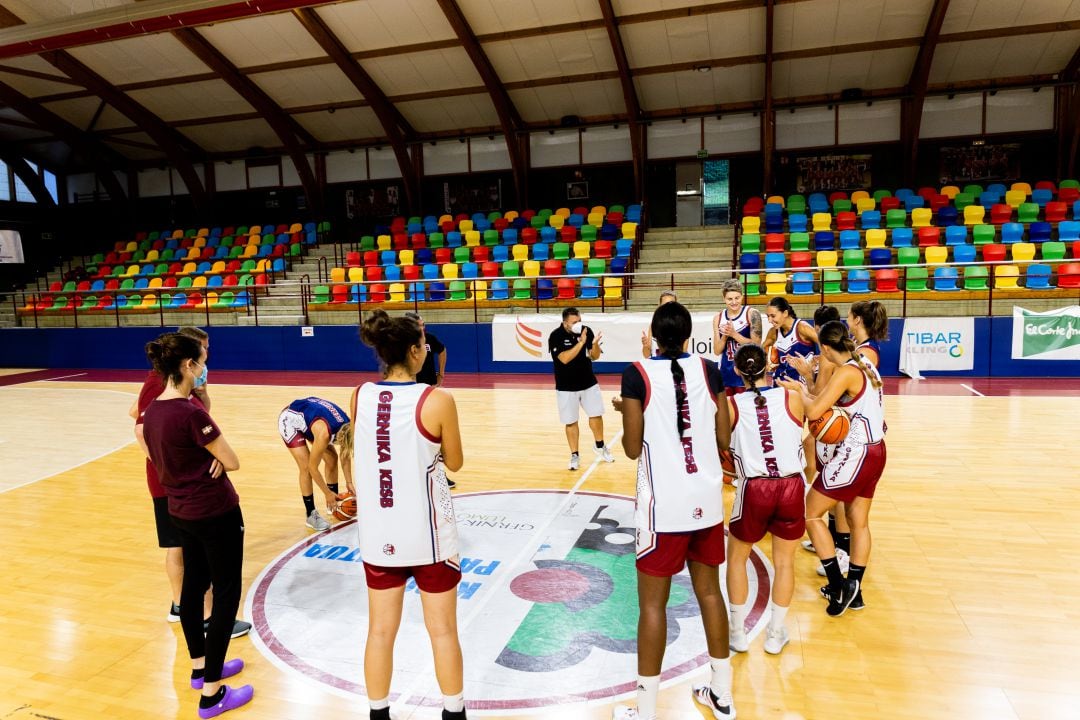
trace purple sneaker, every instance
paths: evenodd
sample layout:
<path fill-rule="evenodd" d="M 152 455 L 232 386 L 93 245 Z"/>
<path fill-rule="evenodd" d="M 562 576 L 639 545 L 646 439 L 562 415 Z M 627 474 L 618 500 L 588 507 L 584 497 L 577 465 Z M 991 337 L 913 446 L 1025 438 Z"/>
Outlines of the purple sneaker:
<path fill-rule="evenodd" d="M 237 658 L 232 660 L 227 661 L 223 664 L 221 680 L 234 676 L 243 670 L 244 666 L 244 660 Z M 191 678 L 191 685 L 192 689 L 201 690 L 204 686 L 204 678 Z"/>
<path fill-rule="evenodd" d="M 225 692 L 223 699 L 217 704 L 209 708 L 199 708 L 198 712 L 198 716 L 204 720 L 216 717 L 224 713 L 238 708 L 244 705 L 250 701 L 254 691 L 252 685 L 247 685 L 234 689 L 228 686 L 224 686 Z"/>

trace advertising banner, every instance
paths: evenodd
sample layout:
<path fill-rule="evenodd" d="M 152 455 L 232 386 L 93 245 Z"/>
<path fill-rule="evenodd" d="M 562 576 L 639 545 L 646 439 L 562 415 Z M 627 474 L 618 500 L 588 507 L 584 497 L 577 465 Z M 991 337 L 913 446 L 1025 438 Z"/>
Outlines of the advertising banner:
<path fill-rule="evenodd" d="M 0 263 L 14 263 L 19 264 L 24 263 L 23 250 L 20 231 L 10 230 L 0 230 Z"/>
<path fill-rule="evenodd" d="M 913 378 L 920 378 L 922 370 L 943 371 L 971 371 L 974 366 L 974 317 L 948 317 L 926 318 L 905 318 L 901 340 L 899 367 L 901 372 Z"/>
<path fill-rule="evenodd" d="M 1080 360 L 1080 306 L 1072 306 L 1046 312 L 1034 312 L 1014 305 L 1012 343 L 1012 359 L 1043 360 Z"/>

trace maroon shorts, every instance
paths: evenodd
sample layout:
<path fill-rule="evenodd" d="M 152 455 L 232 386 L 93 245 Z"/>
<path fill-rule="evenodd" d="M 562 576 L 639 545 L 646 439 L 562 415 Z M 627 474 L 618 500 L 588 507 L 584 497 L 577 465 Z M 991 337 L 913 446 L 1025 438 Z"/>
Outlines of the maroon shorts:
<path fill-rule="evenodd" d="M 668 533 L 655 533 L 655 547 L 644 555 L 637 558 L 636 564 L 637 570 L 648 575 L 659 577 L 671 577 L 681 572 L 687 560 L 709 565 L 718 566 L 725 561 L 725 541 L 724 524 L 721 522 L 711 527 L 693 531 Z"/>
<path fill-rule="evenodd" d="M 802 537 L 805 531 L 805 487 L 802 475 L 793 475 L 782 478 L 751 478 L 741 484 L 735 499 L 729 524 L 731 535 L 745 543 L 757 543 L 768 533 L 785 540 L 796 540 Z"/>
<path fill-rule="evenodd" d="M 746 387 L 742 386 L 737 387 L 725 386 L 724 390 L 727 397 L 732 397 L 736 395 L 746 391 Z"/>
<path fill-rule="evenodd" d="M 441 593 L 453 589 L 461 580 L 461 572 L 458 563 L 443 562 L 417 566 L 391 567 L 374 565 L 364 562 L 365 574 L 368 587 L 375 590 L 385 590 L 404 586 L 410 577 L 414 578 L 419 589 L 428 593 Z"/>
<path fill-rule="evenodd" d="M 817 477 L 812 485 L 814 490 L 838 502 L 850 502 L 859 497 L 872 498 L 886 463 L 886 449 L 884 441 L 868 445 L 842 443 L 837 447 L 831 458 L 819 468 Z"/>

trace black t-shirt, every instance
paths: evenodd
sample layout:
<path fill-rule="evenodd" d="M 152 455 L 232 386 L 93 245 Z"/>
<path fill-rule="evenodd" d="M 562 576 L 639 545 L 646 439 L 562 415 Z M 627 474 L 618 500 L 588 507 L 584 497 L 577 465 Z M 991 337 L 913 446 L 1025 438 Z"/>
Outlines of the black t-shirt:
<path fill-rule="evenodd" d="M 445 345 L 432 333 L 425 331 L 425 337 L 428 352 L 424 364 L 418 373 L 416 378 L 418 383 L 425 383 L 434 386 L 437 382 L 437 362 L 438 356 L 445 351 Z"/>
<path fill-rule="evenodd" d="M 597 384 L 597 380 L 593 372 L 591 359 L 588 353 L 593 348 L 594 335 L 590 328 L 585 329 L 587 340 L 581 351 L 568 363 L 559 362 L 558 355 L 572 348 L 578 343 L 580 336 L 570 332 L 560 325 L 549 335 L 548 344 L 553 363 L 557 391 L 582 391 Z"/>
<path fill-rule="evenodd" d="M 646 381 L 634 363 L 625 368 L 622 376 L 621 391 L 622 397 L 636 399 L 644 402 L 646 397 Z M 708 384 L 714 395 L 723 396 L 724 390 L 723 375 L 717 363 L 709 359 L 705 359 Z M 670 359 L 664 358 L 663 360 L 647 359 L 641 362 L 662 362 L 670 366 Z"/>

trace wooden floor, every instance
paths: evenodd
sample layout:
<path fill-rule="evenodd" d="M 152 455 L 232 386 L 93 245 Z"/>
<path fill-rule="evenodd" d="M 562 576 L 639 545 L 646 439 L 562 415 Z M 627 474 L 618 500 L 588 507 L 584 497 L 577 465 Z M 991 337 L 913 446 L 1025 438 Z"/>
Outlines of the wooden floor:
<path fill-rule="evenodd" d="M 825 615 L 813 556 L 799 551 L 795 600 L 787 622 L 793 639 L 780 658 L 763 654 L 760 638 L 733 663 L 739 718 L 960 718 L 1041 720 L 1080 717 L 1080 575 L 1076 571 L 1080 454 L 1076 450 L 1077 397 L 1045 396 L 974 397 L 958 384 L 953 395 L 892 395 L 887 402 L 889 462 L 872 515 L 874 546 L 865 592 L 867 610 L 834 620 Z M 188 669 L 180 628 L 164 621 L 169 595 L 138 447 L 132 443 L 126 410 L 137 384 L 58 381 L 0 387 L 9 420 L 0 430 L 0 719 L 195 718 L 195 694 L 186 687 Z M 345 388 L 213 385 L 213 414 L 241 458 L 241 470 L 233 475 L 246 517 L 245 591 L 267 564 L 306 536 L 293 465 L 275 432 L 276 412 L 293 398 L 312 393 L 346 405 Z M 582 475 L 565 471 L 566 449 L 551 390 L 509 388 L 455 390 L 464 424 L 466 466 L 455 475 L 461 492 L 530 488 L 570 489 Z M 248 663 L 241 679 L 257 687 L 253 703 L 230 716 L 249 720 L 366 717 L 366 705 L 282 672 L 246 638 L 234 641 L 230 652 Z M 596 466 L 579 490 L 632 495 L 635 469 L 619 452 L 615 463 Z M 703 718 L 682 682 L 661 692 L 661 717 Z M 610 704 L 540 708 L 531 717 L 610 718 Z M 395 716 L 432 717 L 432 712 L 405 710 Z M 609 411 L 606 436 L 614 436 L 616 416 Z M 348 623 L 350 607 L 339 607 L 340 622 Z"/>

